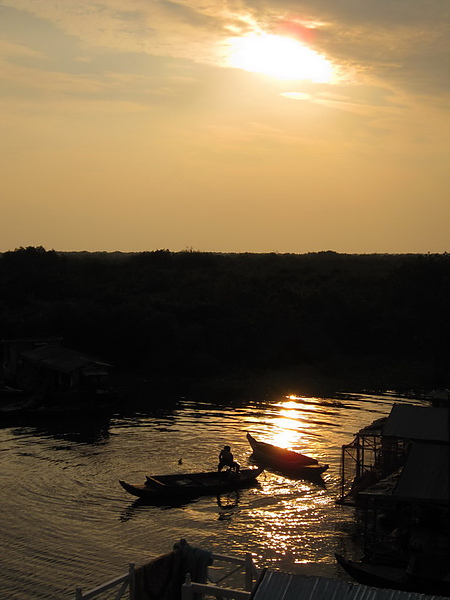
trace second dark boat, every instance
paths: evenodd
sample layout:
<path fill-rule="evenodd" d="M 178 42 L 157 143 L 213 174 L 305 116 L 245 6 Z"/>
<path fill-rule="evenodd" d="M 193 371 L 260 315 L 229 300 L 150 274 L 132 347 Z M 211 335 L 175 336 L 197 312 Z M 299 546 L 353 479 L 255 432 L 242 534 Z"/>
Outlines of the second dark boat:
<path fill-rule="evenodd" d="M 249 433 L 247 433 L 247 439 L 253 451 L 253 458 L 259 465 L 277 470 L 285 474 L 293 477 L 306 478 L 320 477 L 322 473 L 328 469 L 329 465 L 321 463 L 315 459 L 294 451 L 278 447 L 264 442 L 258 441 Z"/>

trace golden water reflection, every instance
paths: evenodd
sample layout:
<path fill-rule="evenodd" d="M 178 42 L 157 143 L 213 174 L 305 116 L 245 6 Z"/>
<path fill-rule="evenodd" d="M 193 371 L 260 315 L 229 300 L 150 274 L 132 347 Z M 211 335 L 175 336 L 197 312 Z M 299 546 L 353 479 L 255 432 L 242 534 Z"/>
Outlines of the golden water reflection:
<path fill-rule="evenodd" d="M 326 488 L 327 471 L 322 480 L 316 481 L 289 478 L 280 473 L 268 470 L 261 476 L 261 487 L 258 491 L 258 500 L 253 501 L 250 513 L 255 541 L 264 539 L 264 546 L 276 563 L 289 557 L 291 561 L 301 565 L 317 561 L 318 550 L 323 542 L 323 537 L 333 533 L 324 531 L 324 519 L 326 514 L 334 510 L 334 498 Z M 327 419 L 327 409 L 319 398 L 306 398 L 291 395 L 280 399 L 266 408 L 263 419 L 258 420 L 262 415 L 256 416 L 251 432 L 258 440 L 306 454 L 323 462 L 328 462 L 326 427 L 323 425 Z"/>
<path fill-rule="evenodd" d="M 319 528 L 318 524 L 323 520 L 322 512 L 310 499 L 298 497 L 294 499 L 279 502 L 273 506 L 254 510 L 252 514 L 253 530 L 252 535 L 264 540 L 265 549 L 270 549 L 274 562 L 278 562 L 281 558 L 291 555 L 292 561 L 298 564 L 309 563 L 317 559 L 317 547 L 323 540 L 324 531 L 319 536 L 314 531 Z M 257 523 L 261 523 L 259 528 Z"/>
<path fill-rule="evenodd" d="M 317 399 L 300 397 L 290 395 L 272 405 L 272 410 L 266 413 L 264 423 L 259 423 L 253 433 L 257 439 L 281 447 L 307 454 L 318 450 L 317 440 L 320 428 L 320 419 L 318 419 L 318 412 L 320 408 Z"/>

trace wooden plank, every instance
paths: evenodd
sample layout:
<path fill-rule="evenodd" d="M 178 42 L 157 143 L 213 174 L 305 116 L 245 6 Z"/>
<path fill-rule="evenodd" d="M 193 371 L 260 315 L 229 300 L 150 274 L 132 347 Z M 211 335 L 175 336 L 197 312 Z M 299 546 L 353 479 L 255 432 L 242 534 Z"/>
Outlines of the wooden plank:
<path fill-rule="evenodd" d="M 207 479 L 206 483 L 205 481 L 205 478 L 200 475 L 195 475 L 193 476 L 189 476 L 190 481 L 194 484 L 203 486 L 207 486 L 210 485 L 210 481 Z"/>
<path fill-rule="evenodd" d="M 146 479 L 151 482 L 154 483 L 155 483 L 161 486 L 166 486 L 166 484 L 153 477 L 149 476 L 146 476 Z"/>

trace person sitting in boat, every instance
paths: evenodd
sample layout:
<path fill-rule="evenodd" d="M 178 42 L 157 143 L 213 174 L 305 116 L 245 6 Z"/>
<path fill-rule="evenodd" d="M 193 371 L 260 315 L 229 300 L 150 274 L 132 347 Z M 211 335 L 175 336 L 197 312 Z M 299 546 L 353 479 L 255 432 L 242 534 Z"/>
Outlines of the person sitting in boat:
<path fill-rule="evenodd" d="M 219 455 L 218 473 L 227 465 L 233 471 L 239 472 L 240 468 L 240 464 L 235 461 L 229 445 L 225 445 L 221 451 Z"/>

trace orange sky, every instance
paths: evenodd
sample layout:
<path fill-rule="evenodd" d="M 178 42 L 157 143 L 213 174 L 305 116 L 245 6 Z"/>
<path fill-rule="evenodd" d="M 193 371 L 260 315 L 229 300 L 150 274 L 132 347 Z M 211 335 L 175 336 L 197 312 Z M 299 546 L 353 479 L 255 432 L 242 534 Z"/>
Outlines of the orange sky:
<path fill-rule="evenodd" d="M 354 253 L 449 252 L 448 224 L 450 220 L 450 12 L 447 0 L 304 0 L 228 1 L 221 2 L 154 0 L 0 0 L 0 203 L 0 252 L 31 245 L 58 250 L 140 251 L 160 249 L 230 252 L 308 252 L 326 250 Z"/>

